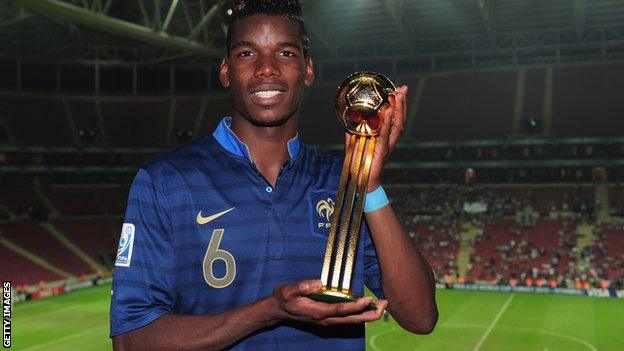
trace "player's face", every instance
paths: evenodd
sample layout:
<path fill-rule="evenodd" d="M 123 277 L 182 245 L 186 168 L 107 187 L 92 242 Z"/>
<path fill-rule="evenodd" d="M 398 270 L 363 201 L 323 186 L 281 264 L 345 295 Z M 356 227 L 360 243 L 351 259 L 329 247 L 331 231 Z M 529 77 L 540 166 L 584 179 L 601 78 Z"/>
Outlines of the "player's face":
<path fill-rule="evenodd" d="M 229 88 L 233 107 L 233 114 L 244 118 L 256 126 L 270 127 L 282 125 L 292 117 L 297 115 L 302 101 L 304 87 L 312 84 L 314 76 L 311 59 L 303 56 L 301 36 L 298 25 L 290 19 L 280 16 L 253 15 L 238 21 L 232 28 L 230 54 L 221 62 L 220 79 L 223 86 Z"/>

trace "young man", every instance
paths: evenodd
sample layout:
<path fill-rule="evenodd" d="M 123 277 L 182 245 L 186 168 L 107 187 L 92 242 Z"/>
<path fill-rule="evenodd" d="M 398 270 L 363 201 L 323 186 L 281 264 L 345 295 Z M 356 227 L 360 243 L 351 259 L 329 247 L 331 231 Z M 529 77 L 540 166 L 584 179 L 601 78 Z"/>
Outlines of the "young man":
<path fill-rule="evenodd" d="M 384 202 L 374 208 L 367 208 L 354 268 L 353 291 L 362 296 L 365 283 L 380 298 L 376 310 L 366 310 L 372 299 L 366 296 L 353 303 L 329 304 L 314 301 L 305 296 L 320 290 L 320 274 L 328 231 L 316 225 L 323 218 L 314 210 L 319 202 L 335 199 L 341 164 L 341 159 L 320 154 L 297 139 L 297 125 L 304 87 L 313 84 L 314 74 L 298 1 L 258 1 L 246 0 L 235 7 L 228 33 L 228 52 L 221 65 L 220 74 L 221 83 L 231 91 L 232 117 L 223 119 L 212 135 L 154 158 L 141 167 L 131 188 L 114 276 L 111 307 L 111 333 L 115 350 L 208 350 L 229 348 L 239 350 L 361 350 L 365 348 L 363 323 L 379 319 L 386 307 L 404 328 L 415 333 L 430 333 L 438 320 L 431 268 L 409 241 L 391 207 Z M 400 87 L 382 126 L 368 187 L 371 204 L 380 200 L 380 179 L 386 156 L 395 146 L 404 122 L 406 87 Z"/>

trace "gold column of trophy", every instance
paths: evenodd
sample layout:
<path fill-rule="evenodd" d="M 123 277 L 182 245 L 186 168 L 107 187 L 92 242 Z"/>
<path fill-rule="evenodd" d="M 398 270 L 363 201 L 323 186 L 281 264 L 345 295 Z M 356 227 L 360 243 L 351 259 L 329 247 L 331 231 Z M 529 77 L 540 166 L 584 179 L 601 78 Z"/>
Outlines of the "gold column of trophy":
<path fill-rule="evenodd" d="M 385 111 L 390 106 L 389 97 L 396 92 L 395 85 L 386 77 L 376 72 L 356 72 L 345 79 L 337 91 L 335 106 L 339 118 L 349 134 L 344 161 L 339 182 L 337 198 L 326 249 L 321 276 L 322 292 L 309 296 L 314 300 L 332 303 L 355 301 L 358 297 L 351 292 L 351 281 L 368 181 L 377 138 Z"/>

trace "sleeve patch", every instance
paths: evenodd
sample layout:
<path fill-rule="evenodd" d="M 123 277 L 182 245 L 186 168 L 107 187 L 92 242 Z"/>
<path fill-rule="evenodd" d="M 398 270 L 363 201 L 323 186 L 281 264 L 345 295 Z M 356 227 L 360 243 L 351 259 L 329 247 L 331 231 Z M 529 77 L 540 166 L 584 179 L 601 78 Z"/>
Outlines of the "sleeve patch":
<path fill-rule="evenodd" d="M 132 255 L 133 245 L 135 233 L 135 226 L 130 223 L 124 223 L 122 228 L 116 259 L 115 266 L 128 267 L 130 266 L 131 259 Z"/>

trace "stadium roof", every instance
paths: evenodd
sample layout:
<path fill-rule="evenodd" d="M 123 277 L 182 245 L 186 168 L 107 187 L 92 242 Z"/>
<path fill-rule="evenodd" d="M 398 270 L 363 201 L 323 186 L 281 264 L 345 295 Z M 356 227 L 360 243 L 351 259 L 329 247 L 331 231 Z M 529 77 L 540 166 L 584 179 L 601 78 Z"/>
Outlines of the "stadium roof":
<path fill-rule="evenodd" d="M 424 60 L 447 59 L 475 61 L 485 57 L 494 58 L 500 55 L 518 57 L 585 55 L 587 60 L 599 60 L 610 54 L 610 59 L 621 59 L 624 51 L 624 1 L 613 0 L 372 0 L 303 0 L 304 11 L 315 57 L 320 61 L 345 62 L 356 60 Z M 197 0 L 0 0 L 0 44 L 4 58 L 37 58 L 50 61 L 63 60 L 142 64 L 162 62 L 173 63 L 204 62 L 219 56 L 224 46 L 224 20 L 228 6 L 228 1 Z"/>

